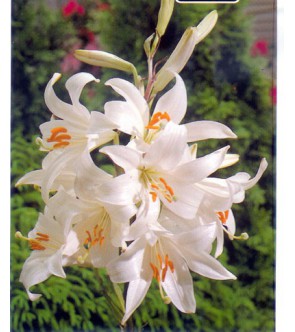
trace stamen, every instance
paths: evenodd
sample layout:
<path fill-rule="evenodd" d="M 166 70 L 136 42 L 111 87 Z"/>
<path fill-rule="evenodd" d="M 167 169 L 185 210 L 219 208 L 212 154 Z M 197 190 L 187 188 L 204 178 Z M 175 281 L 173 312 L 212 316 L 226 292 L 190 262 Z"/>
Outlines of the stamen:
<path fill-rule="evenodd" d="M 71 136 L 70 134 L 69 136 L 67 129 L 64 127 L 56 127 L 51 129 L 51 135 L 47 140 L 47 142 L 50 142 L 55 143 L 53 142 L 57 143 L 53 145 L 53 148 L 59 148 L 67 146 L 70 144 Z"/>
<path fill-rule="evenodd" d="M 169 268 L 171 272 L 174 273 L 174 266 L 173 262 L 169 260 L 169 256 L 166 253 L 164 257 L 163 251 L 160 246 L 160 243 L 157 243 L 155 247 L 154 247 L 156 251 L 152 256 L 153 263 L 151 262 L 150 261 L 150 266 L 153 272 L 153 277 L 157 280 L 161 297 L 163 300 L 165 304 L 169 304 L 172 300 L 163 292 L 162 282 L 166 282 L 165 281 Z"/>
<path fill-rule="evenodd" d="M 162 120 L 166 120 L 168 123 L 171 120 L 169 114 L 167 112 L 161 113 L 163 112 L 156 112 L 152 117 L 149 123 L 146 127 L 146 129 L 160 130 L 159 129 L 161 128 L 160 125 L 155 126 L 155 125 L 160 123 Z"/>
<path fill-rule="evenodd" d="M 104 237 L 103 234 L 104 229 L 102 227 L 98 232 L 99 225 L 97 224 L 93 229 L 92 234 L 93 232 L 93 238 L 89 230 L 87 230 L 85 231 L 87 235 L 83 244 L 83 246 L 86 250 L 90 250 L 89 249 L 97 244 L 99 244 L 101 247 L 103 244 L 105 239 L 105 235 Z"/>
<path fill-rule="evenodd" d="M 224 211 L 222 212 L 223 211 L 217 212 L 217 213 L 219 220 L 223 223 L 221 224 L 225 224 L 227 222 L 229 214 L 229 210 Z"/>
<path fill-rule="evenodd" d="M 148 192 L 152 195 L 152 201 L 155 202 L 158 196 L 156 192 L 152 191 Z"/>
<path fill-rule="evenodd" d="M 160 281 L 160 276 L 158 268 L 152 263 L 150 263 L 150 265 L 153 271 L 153 276 L 160 284 L 161 279 Z"/>
<path fill-rule="evenodd" d="M 47 247 L 40 242 L 46 242 L 50 241 L 49 235 L 37 232 L 36 234 L 38 236 L 35 238 L 30 238 L 23 236 L 21 232 L 17 231 L 15 234 L 15 237 L 29 242 L 30 249 L 33 250 L 45 250 Z"/>

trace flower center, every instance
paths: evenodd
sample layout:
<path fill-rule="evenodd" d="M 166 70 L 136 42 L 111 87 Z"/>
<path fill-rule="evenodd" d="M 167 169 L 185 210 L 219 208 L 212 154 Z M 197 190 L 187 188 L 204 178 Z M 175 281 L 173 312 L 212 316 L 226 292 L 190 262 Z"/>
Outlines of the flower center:
<path fill-rule="evenodd" d="M 152 197 L 152 201 L 155 202 L 160 194 L 166 200 L 170 203 L 171 203 L 176 200 L 176 197 L 172 188 L 166 181 L 163 177 L 161 177 L 159 173 L 153 170 L 144 168 L 140 170 L 142 171 L 141 176 L 142 181 L 144 184 L 147 189 L 148 187 L 149 193 Z"/>
<path fill-rule="evenodd" d="M 104 229 L 99 227 L 98 223 L 93 229 L 92 232 L 91 232 L 87 230 L 86 231 L 87 236 L 83 244 L 83 245 L 86 250 L 90 250 L 89 249 L 97 244 L 99 244 L 101 247 L 105 239 L 105 235 L 104 237 L 103 234 Z"/>
<path fill-rule="evenodd" d="M 110 222 L 110 218 L 107 212 L 105 210 L 100 220 L 91 228 L 89 228 L 84 231 L 85 236 L 84 238 L 82 237 L 83 248 L 87 251 L 85 253 L 77 257 L 77 259 L 80 264 L 84 264 L 88 256 L 90 251 L 94 246 L 99 245 L 100 247 L 104 244 L 106 235 L 108 233 L 109 229 Z"/>
<path fill-rule="evenodd" d="M 51 130 L 51 135 L 47 140 L 48 143 L 55 143 L 53 146 L 54 150 L 56 148 L 59 148 L 67 146 L 70 144 L 71 137 L 68 133 L 67 129 L 64 127 L 56 127 L 52 129 Z"/>
<path fill-rule="evenodd" d="M 58 249 L 60 246 L 56 244 L 51 241 L 50 236 L 47 234 L 39 232 L 36 233 L 36 237 L 35 238 L 31 238 L 25 237 L 19 231 L 15 233 L 15 237 L 29 242 L 30 248 L 31 250 L 35 250 Z"/>
<path fill-rule="evenodd" d="M 169 268 L 172 273 L 174 272 L 174 266 L 173 262 L 169 260 L 169 258 L 168 254 L 166 254 L 164 260 L 159 253 L 158 255 L 157 253 L 157 262 L 152 263 L 151 261 L 150 264 L 150 265 L 153 271 L 153 277 L 159 282 L 164 282 L 165 280 L 166 274 Z"/>
<path fill-rule="evenodd" d="M 145 135 L 144 140 L 146 143 L 150 144 L 157 136 L 160 130 L 164 128 L 168 121 L 169 122 L 170 121 L 170 117 L 168 113 L 166 112 L 158 112 L 154 114 L 153 115 L 150 121 L 146 127 L 144 128 L 148 129 L 148 130 Z"/>

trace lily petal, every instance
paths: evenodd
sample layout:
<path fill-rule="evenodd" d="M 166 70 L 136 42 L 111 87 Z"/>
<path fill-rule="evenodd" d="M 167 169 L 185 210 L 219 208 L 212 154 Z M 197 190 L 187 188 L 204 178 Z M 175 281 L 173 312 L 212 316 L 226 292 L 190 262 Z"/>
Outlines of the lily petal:
<path fill-rule="evenodd" d="M 133 281 L 140 278 L 146 245 L 146 241 L 142 238 L 140 238 L 135 241 L 127 248 L 125 252 L 121 254 L 118 258 L 112 261 L 107 265 L 107 269 L 110 276 L 111 281 L 117 283 L 121 283 Z"/>
<path fill-rule="evenodd" d="M 188 134 L 188 142 L 192 142 L 204 140 L 209 139 L 214 139 L 233 138 L 237 138 L 237 136 L 232 132 L 230 128 L 218 122 L 212 121 L 196 121 L 194 122 L 188 123 L 184 125 L 186 127 Z"/>
<path fill-rule="evenodd" d="M 129 104 L 134 108 L 137 109 L 146 125 L 148 123 L 149 113 L 149 109 L 147 104 L 144 98 L 141 94 L 139 90 L 131 83 L 125 80 L 117 78 L 115 78 L 108 80 L 105 84 L 105 85 L 110 86 L 118 93 L 123 97 L 124 97 Z"/>
<path fill-rule="evenodd" d="M 176 80 L 174 87 L 167 92 L 162 96 L 161 96 L 156 105 L 154 112 L 155 115 L 158 112 L 163 112 L 161 113 L 167 112 L 174 123 L 179 124 L 183 118 L 186 112 L 187 106 L 187 98 L 186 89 L 183 80 L 178 74 L 174 73 Z"/>
<path fill-rule="evenodd" d="M 22 282 L 27 291 L 29 297 L 32 301 L 36 300 L 41 297 L 41 294 L 34 294 L 29 291 L 30 287 L 31 287 L 44 281 L 50 277 L 51 275 L 55 275 L 64 279 L 66 276 L 62 268 L 62 250 L 60 250 L 55 253 L 47 250 L 46 253 L 32 252 L 30 257 L 25 261 L 20 277 L 20 282 Z"/>
<path fill-rule="evenodd" d="M 143 136 L 144 130 L 146 124 L 144 123 L 141 115 L 137 108 L 134 107 L 127 102 L 117 101 L 112 101 L 106 103 L 104 107 L 106 116 L 113 122 L 116 123 L 119 130 L 130 135 Z"/>
<path fill-rule="evenodd" d="M 164 170 L 172 169 L 177 166 L 182 157 L 187 145 L 186 142 L 186 132 L 185 128 L 177 125 L 171 122 L 169 122 L 166 126 L 163 132 L 159 138 L 151 145 L 145 156 L 144 161 L 147 167 L 151 165 L 156 165 Z"/>
<path fill-rule="evenodd" d="M 229 148 L 229 146 L 220 149 L 214 152 L 203 157 L 198 158 L 192 161 L 179 166 L 173 171 L 173 176 L 178 178 L 185 179 L 191 183 L 195 183 L 200 181 L 208 176 L 217 170 L 223 162 L 225 155 Z"/>
<path fill-rule="evenodd" d="M 179 310 L 186 313 L 194 313 L 196 309 L 196 301 L 194 295 L 193 283 L 191 275 L 187 265 L 185 261 L 178 252 L 177 248 L 166 241 L 164 247 L 169 254 L 169 258 L 173 263 L 174 267 L 174 271 L 172 272 L 168 269 L 165 280 L 162 284 L 165 291 L 167 295 L 178 309 Z"/>
<path fill-rule="evenodd" d="M 80 98 L 81 93 L 83 89 L 86 84 L 92 81 L 99 82 L 99 80 L 97 79 L 92 75 L 88 73 L 85 73 L 81 72 L 83 73 L 78 73 L 70 77 L 67 81 L 65 85 L 69 93 L 71 100 L 73 104 L 73 109 L 77 114 L 81 114 L 84 118 L 85 117 L 89 118 L 90 116 L 89 112 L 86 107 L 81 104 L 79 100 Z"/>
<path fill-rule="evenodd" d="M 151 283 L 151 279 L 149 280 L 142 279 L 138 279 L 130 282 L 128 288 L 127 296 L 126 301 L 126 311 L 122 320 L 121 323 L 123 325 L 125 324 L 132 314 L 138 307 L 141 303 L 146 295 Z"/>
<path fill-rule="evenodd" d="M 142 156 L 141 153 L 135 150 L 128 147 L 116 145 L 112 145 L 114 146 L 108 146 L 101 148 L 99 152 L 107 154 L 117 165 L 121 167 L 127 172 L 131 170 L 136 169 L 140 166 L 142 160 Z"/>

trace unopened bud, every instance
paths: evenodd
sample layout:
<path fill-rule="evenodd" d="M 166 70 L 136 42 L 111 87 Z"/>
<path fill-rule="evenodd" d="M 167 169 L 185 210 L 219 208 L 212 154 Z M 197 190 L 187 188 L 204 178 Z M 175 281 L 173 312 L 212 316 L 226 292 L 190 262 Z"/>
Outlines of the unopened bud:
<path fill-rule="evenodd" d="M 115 69 L 126 72 L 129 72 L 133 74 L 136 82 L 138 81 L 138 77 L 137 72 L 135 66 L 131 63 L 116 56 L 110 53 L 102 51 L 92 50 L 76 50 L 73 55 L 79 60 L 83 62 L 91 65 L 109 68 Z"/>
<path fill-rule="evenodd" d="M 158 73 L 154 87 L 154 92 L 158 92 L 163 90 L 166 86 L 174 77 L 173 73 L 179 73 L 185 66 L 194 50 L 195 46 L 201 41 L 208 35 L 215 25 L 217 21 L 218 15 L 216 10 L 214 10 L 205 17 L 200 23 L 197 27 L 191 27 L 186 30 L 180 40 L 176 47 L 165 64 Z"/>
<path fill-rule="evenodd" d="M 168 25 L 173 11 L 174 5 L 174 0 L 162 0 L 158 16 L 158 21 L 157 25 L 156 30 L 160 38 L 161 37 L 164 35 L 164 34 Z"/>

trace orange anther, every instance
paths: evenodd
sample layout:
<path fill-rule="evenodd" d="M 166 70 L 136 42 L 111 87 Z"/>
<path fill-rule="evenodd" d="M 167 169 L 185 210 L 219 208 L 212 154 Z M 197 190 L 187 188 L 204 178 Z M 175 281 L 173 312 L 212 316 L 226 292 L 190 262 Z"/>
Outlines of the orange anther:
<path fill-rule="evenodd" d="M 61 133 L 66 133 L 67 131 L 68 130 L 64 127 L 54 127 L 56 128 L 52 128 L 51 131 L 52 134 L 57 134 L 63 132 Z"/>
<path fill-rule="evenodd" d="M 227 210 L 223 212 L 217 212 L 217 213 L 219 220 L 223 223 L 221 224 L 225 224 L 227 221 L 229 214 L 229 210 Z"/>
<path fill-rule="evenodd" d="M 162 120 L 170 121 L 170 117 L 168 113 L 167 112 L 161 113 L 163 112 L 156 112 L 152 117 L 149 123 L 146 127 L 146 129 L 153 129 L 157 130 L 160 129 L 160 126 L 156 126 L 154 125 L 158 123 Z"/>
<path fill-rule="evenodd" d="M 167 269 L 166 265 L 162 271 L 162 282 L 166 281 L 165 280 L 166 275 L 168 268 Z"/>
<path fill-rule="evenodd" d="M 152 201 L 155 202 L 158 196 L 156 192 L 152 191 L 150 192 L 149 192 L 152 196 Z"/>
<path fill-rule="evenodd" d="M 64 147 L 69 145 L 70 143 L 66 141 L 67 142 L 60 142 L 53 145 L 53 148 L 59 148 Z"/>
<path fill-rule="evenodd" d="M 37 232 L 36 235 L 37 235 L 36 240 L 43 241 L 49 241 L 49 237 L 48 235 L 43 233 Z"/>
<path fill-rule="evenodd" d="M 51 129 L 51 135 L 47 140 L 47 142 L 56 142 L 56 144 L 54 144 L 53 148 L 57 148 L 64 147 L 70 144 L 69 141 L 70 139 L 71 141 L 71 137 L 68 133 L 67 135 L 67 129 L 64 127 L 56 127 Z"/>
<path fill-rule="evenodd" d="M 172 273 L 174 272 L 174 265 L 172 261 L 168 261 L 168 265 Z"/>
<path fill-rule="evenodd" d="M 162 265 L 163 261 L 162 263 L 162 258 L 159 253 L 158 255 L 157 253 L 157 257 L 161 267 Z"/>
<path fill-rule="evenodd" d="M 151 262 L 150 265 L 153 271 L 153 276 L 159 283 L 160 281 L 160 276 L 158 268 L 153 264 Z"/>
<path fill-rule="evenodd" d="M 100 247 L 101 245 L 102 247 L 103 241 L 104 243 L 105 238 L 103 235 L 99 240 Z"/>
<path fill-rule="evenodd" d="M 33 250 L 45 250 L 46 248 L 46 247 L 40 244 L 37 240 L 31 239 L 30 240 L 30 248 Z"/>

